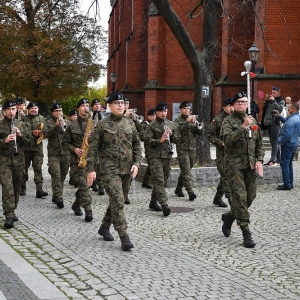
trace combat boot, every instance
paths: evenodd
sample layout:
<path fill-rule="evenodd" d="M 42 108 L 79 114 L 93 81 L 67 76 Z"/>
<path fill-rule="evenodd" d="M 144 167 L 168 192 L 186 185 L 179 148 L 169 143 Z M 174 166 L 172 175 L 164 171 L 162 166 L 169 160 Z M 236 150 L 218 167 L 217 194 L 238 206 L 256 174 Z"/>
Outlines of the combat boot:
<path fill-rule="evenodd" d="M 83 215 L 83 213 L 79 205 L 76 205 L 74 202 L 71 207 L 75 214 L 75 216 L 79 216 Z"/>
<path fill-rule="evenodd" d="M 100 195 L 104 195 L 105 194 L 104 187 L 103 186 L 99 186 L 99 189 L 98 194 Z"/>
<path fill-rule="evenodd" d="M 235 220 L 231 217 L 230 213 L 225 213 L 223 214 L 222 215 L 222 220 L 223 222 L 222 231 L 224 235 L 224 236 L 229 237 L 231 233 L 231 230 L 232 224 L 234 221 Z"/>
<path fill-rule="evenodd" d="M 129 203 L 130 205 L 130 201 L 128 197 L 127 197 L 124 202 L 124 203 L 128 205 Z"/>
<path fill-rule="evenodd" d="M 256 244 L 255 243 L 252 238 L 251 232 L 248 230 L 243 230 L 242 233 L 243 231 L 243 237 L 244 239 L 243 243 L 246 248 L 251 248 L 255 247 Z"/>
<path fill-rule="evenodd" d="M 20 190 L 20 194 L 21 196 L 25 196 L 26 194 L 26 187 L 24 186 L 22 186 Z"/>
<path fill-rule="evenodd" d="M 181 188 L 176 188 L 175 190 L 175 194 L 179 197 L 184 197 L 185 196 Z"/>
<path fill-rule="evenodd" d="M 156 200 L 151 200 L 149 206 L 149 208 L 155 211 L 162 211 L 162 209 L 159 204 L 158 204 Z"/>
<path fill-rule="evenodd" d="M 108 241 L 113 241 L 114 239 L 114 238 L 111 234 L 109 230 L 109 227 L 105 227 L 102 223 L 98 231 L 98 232 L 100 236 L 103 236 L 103 240 Z"/>
<path fill-rule="evenodd" d="M 43 191 L 42 187 L 37 187 L 36 190 L 36 198 L 41 198 L 49 195 L 48 194 L 48 193 L 44 191 Z"/>
<path fill-rule="evenodd" d="M 5 228 L 9 229 L 14 227 L 14 222 L 13 217 L 7 217 L 5 221 L 4 226 Z"/>
<path fill-rule="evenodd" d="M 19 220 L 16 214 L 14 212 L 13 216 L 13 220 L 14 222 L 19 221 Z"/>
<path fill-rule="evenodd" d="M 142 187 L 149 189 L 152 189 L 154 187 L 148 183 L 142 183 Z"/>
<path fill-rule="evenodd" d="M 189 200 L 192 201 L 197 197 L 196 195 L 193 191 L 189 191 L 191 192 L 188 192 L 189 196 Z"/>
<path fill-rule="evenodd" d="M 56 198 L 55 202 L 58 208 L 60 209 L 64 207 L 63 198 L 61 197 L 57 197 L 59 198 Z"/>
<path fill-rule="evenodd" d="M 218 197 L 214 197 L 213 204 L 220 207 L 224 207 L 224 208 L 228 206 L 222 199 L 223 198 Z"/>
<path fill-rule="evenodd" d="M 73 178 L 70 178 L 69 183 L 69 185 L 73 185 L 74 187 L 75 183 L 75 182 Z"/>
<path fill-rule="evenodd" d="M 125 235 L 120 237 L 121 242 L 121 244 L 122 242 L 121 247 L 123 251 L 127 251 L 134 247 L 134 246 L 130 240 L 128 235 L 127 234 Z"/>
<path fill-rule="evenodd" d="M 93 218 L 92 210 L 86 210 L 85 213 L 85 220 L 86 222 L 90 222 L 94 219 Z"/>
<path fill-rule="evenodd" d="M 98 192 L 99 190 L 99 188 L 96 182 L 94 181 L 91 187 L 93 191 Z"/>
<path fill-rule="evenodd" d="M 162 209 L 164 216 L 168 216 L 171 212 L 171 210 L 169 206 L 167 205 L 169 204 L 164 204 L 166 205 L 162 205 Z"/>

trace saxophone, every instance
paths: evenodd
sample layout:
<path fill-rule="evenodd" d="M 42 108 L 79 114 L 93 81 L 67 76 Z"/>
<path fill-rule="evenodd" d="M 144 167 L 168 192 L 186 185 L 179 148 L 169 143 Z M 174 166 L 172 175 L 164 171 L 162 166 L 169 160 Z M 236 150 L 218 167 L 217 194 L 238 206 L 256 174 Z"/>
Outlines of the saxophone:
<path fill-rule="evenodd" d="M 90 116 L 87 122 L 87 123 L 83 140 L 81 145 L 82 155 L 78 160 L 78 167 L 83 168 L 85 168 L 87 164 L 86 159 L 86 157 L 89 145 L 88 140 L 88 139 L 93 127 L 93 113 L 90 113 Z"/>

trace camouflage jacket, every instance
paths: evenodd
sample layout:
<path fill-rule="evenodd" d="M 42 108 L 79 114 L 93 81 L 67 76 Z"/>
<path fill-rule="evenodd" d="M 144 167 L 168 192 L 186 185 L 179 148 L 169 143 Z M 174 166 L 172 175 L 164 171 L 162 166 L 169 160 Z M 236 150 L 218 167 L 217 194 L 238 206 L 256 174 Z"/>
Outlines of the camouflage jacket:
<path fill-rule="evenodd" d="M 43 116 L 38 114 L 39 115 L 35 116 L 26 115 L 22 120 L 26 128 L 26 130 L 30 131 L 32 135 L 32 131 L 37 129 L 37 128 L 40 123 L 44 123 L 44 118 Z M 34 142 L 33 142 L 30 147 L 28 147 L 24 150 L 26 151 L 41 152 L 39 153 L 43 154 L 43 143 L 38 144 Z"/>
<path fill-rule="evenodd" d="M 24 152 L 25 148 L 29 148 L 33 141 L 31 133 L 25 127 L 23 122 L 14 120 L 14 127 L 17 127 L 21 132 L 22 136 L 17 138 L 16 142 L 17 148 L 19 155 L 14 155 L 15 151 L 15 142 L 13 141 L 5 144 L 5 140 L 10 133 L 11 135 L 11 119 L 9 119 L 5 116 L 3 120 L 0 121 L 0 165 L 14 165 L 19 166 L 24 164 Z"/>
<path fill-rule="evenodd" d="M 160 143 L 160 140 L 165 131 L 164 124 L 164 120 L 157 117 L 152 123 L 150 123 L 145 132 L 143 137 L 145 142 L 149 148 L 149 158 L 171 158 L 173 154 L 169 154 L 169 146 L 167 141 Z M 172 134 L 170 137 L 170 142 L 176 144 L 180 142 L 180 134 L 177 127 L 173 121 L 166 120 L 166 126 L 172 130 Z"/>
<path fill-rule="evenodd" d="M 203 129 L 199 129 L 191 123 L 187 121 L 188 117 L 189 116 L 183 115 L 182 114 L 173 122 L 176 124 L 181 136 L 180 142 L 176 144 L 177 155 L 183 154 L 187 152 L 194 151 L 195 151 L 196 147 L 196 135 L 199 134 L 197 135 L 203 134 Z"/>
<path fill-rule="evenodd" d="M 253 137 L 249 140 L 249 133 L 248 129 L 244 129 L 242 125 L 247 114 L 234 112 L 225 119 L 222 125 L 221 132 L 221 137 L 224 141 L 225 145 L 224 153 L 225 165 L 226 168 L 237 169 L 246 169 L 248 168 L 255 169 L 255 165 L 256 161 L 263 161 L 264 157 L 264 148 L 263 146 L 261 132 L 259 128 L 255 131 L 251 131 Z M 257 122 L 254 120 L 255 124 Z"/>
<path fill-rule="evenodd" d="M 130 174 L 132 166 L 135 165 L 139 168 L 141 159 L 141 149 L 139 136 L 133 121 L 125 117 L 118 117 L 112 114 L 111 113 L 110 117 L 103 119 L 97 123 L 97 125 L 92 133 L 90 137 L 90 143 L 87 156 L 88 172 L 92 172 L 96 170 L 96 165 L 98 156 L 100 160 L 101 170 L 101 174 Z"/>
<path fill-rule="evenodd" d="M 210 143 L 214 145 L 216 148 L 216 155 L 217 161 L 219 161 L 223 160 L 224 156 L 224 148 L 222 145 L 223 141 L 220 136 L 221 127 L 224 119 L 228 116 L 230 115 L 223 111 L 224 112 L 220 115 L 216 116 L 212 121 L 208 129 L 208 133 L 207 137 Z"/>
<path fill-rule="evenodd" d="M 64 131 L 61 126 L 56 124 L 56 118 L 55 118 L 51 115 L 49 115 L 49 116 L 45 118 L 44 123 L 43 133 L 46 139 L 47 137 L 48 139 L 48 143 L 47 148 L 48 152 L 48 156 L 54 156 L 69 155 L 69 151 L 68 151 L 62 147 L 62 140 L 64 132 Z"/>
<path fill-rule="evenodd" d="M 148 120 L 146 121 L 145 121 L 140 124 L 141 128 L 141 131 L 139 132 L 141 141 L 145 142 L 144 143 L 145 155 L 147 158 L 149 155 L 149 146 L 144 140 L 144 134 L 147 128 L 147 127 L 153 122 Z"/>
<path fill-rule="evenodd" d="M 76 153 L 74 152 L 76 148 L 81 148 L 85 132 L 86 126 L 90 116 L 83 118 L 82 118 L 79 114 L 77 119 L 69 123 L 69 125 L 63 134 L 62 145 L 64 149 L 65 150 L 70 152 L 70 163 L 78 163 L 78 157 Z M 93 121 L 94 126 L 96 122 L 97 121 Z"/>

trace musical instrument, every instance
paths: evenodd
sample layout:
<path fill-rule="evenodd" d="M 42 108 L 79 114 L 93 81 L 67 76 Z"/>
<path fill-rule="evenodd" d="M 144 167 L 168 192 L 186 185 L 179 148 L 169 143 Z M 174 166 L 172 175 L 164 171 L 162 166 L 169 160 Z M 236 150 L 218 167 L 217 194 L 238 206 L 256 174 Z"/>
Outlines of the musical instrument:
<path fill-rule="evenodd" d="M 44 135 L 41 131 L 41 135 L 36 137 L 34 137 L 34 141 L 36 144 L 40 144 L 42 141 L 44 137 Z M 40 122 L 37 127 L 36 130 L 42 131 L 43 127 L 44 127 L 44 123 L 42 122 Z"/>
<path fill-rule="evenodd" d="M 62 115 L 58 115 L 57 119 L 59 120 L 60 124 L 61 127 L 64 132 L 67 128 L 67 125 L 65 121 L 64 120 L 63 116 Z"/>
<path fill-rule="evenodd" d="M 14 126 L 14 120 L 12 117 L 11 122 L 11 134 L 14 134 L 15 135 L 14 144 L 14 155 L 19 155 L 17 143 L 16 138 L 16 128 Z"/>
<path fill-rule="evenodd" d="M 198 119 L 198 115 L 190 115 L 192 118 L 193 116 L 194 122 L 193 126 L 194 125 L 198 130 L 202 130 L 200 129 L 204 128 L 204 124 L 202 120 L 202 122 L 200 122 L 196 119 Z"/>
<path fill-rule="evenodd" d="M 17 120 L 19 121 L 22 120 L 25 115 L 26 115 L 24 111 L 20 109 L 17 110 L 18 114 Z"/>
<path fill-rule="evenodd" d="M 86 159 L 86 157 L 89 145 L 88 140 L 88 139 L 93 127 L 93 113 L 90 113 L 90 116 L 87 122 L 83 140 L 81 146 L 82 155 L 78 160 L 78 167 L 83 168 L 85 168 L 87 164 Z"/>
<path fill-rule="evenodd" d="M 170 140 L 170 136 L 168 130 L 168 128 L 166 122 L 166 117 L 164 117 L 164 124 L 163 124 L 165 132 L 167 135 L 168 140 L 167 138 L 169 152 L 168 153 L 172 155 L 173 153 L 172 149 L 173 147 L 173 146 Z"/>
<path fill-rule="evenodd" d="M 136 114 L 137 110 L 136 108 L 132 108 L 132 113 L 131 115 L 133 118 L 134 119 L 141 123 L 142 122 L 144 121 L 144 118 L 141 114 L 140 116 Z"/>

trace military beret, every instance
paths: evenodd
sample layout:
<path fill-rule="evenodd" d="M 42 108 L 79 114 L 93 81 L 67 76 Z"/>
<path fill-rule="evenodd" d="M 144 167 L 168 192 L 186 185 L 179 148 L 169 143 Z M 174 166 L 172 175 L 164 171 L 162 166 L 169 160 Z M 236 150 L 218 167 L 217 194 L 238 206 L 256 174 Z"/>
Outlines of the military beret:
<path fill-rule="evenodd" d="M 76 108 L 78 108 L 83 104 L 89 104 L 89 100 L 85 98 L 83 98 L 77 102 Z"/>
<path fill-rule="evenodd" d="M 77 114 L 77 111 L 75 110 L 70 110 L 68 114 L 69 117 Z"/>
<path fill-rule="evenodd" d="M 234 97 L 231 102 L 231 104 L 234 104 L 235 101 L 241 98 L 246 97 L 247 97 L 247 95 L 244 91 L 240 91 L 242 92 L 237 93 Z"/>
<path fill-rule="evenodd" d="M 24 102 L 23 98 L 18 97 L 15 101 L 17 105 L 18 104 L 23 104 Z"/>
<path fill-rule="evenodd" d="M 159 102 L 161 103 L 158 103 L 155 110 L 158 111 L 160 111 L 168 109 L 168 107 L 167 103 L 163 102 Z"/>
<path fill-rule="evenodd" d="M 58 103 L 53 103 L 50 107 L 50 111 L 52 112 L 56 109 L 60 109 L 61 107 L 62 106 Z"/>
<path fill-rule="evenodd" d="M 280 88 L 276 86 L 274 86 L 273 85 L 272 90 L 280 91 Z"/>
<path fill-rule="evenodd" d="M 97 103 L 100 103 L 100 100 L 98 99 L 94 99 L 91 104 L 91 106 L 92 106 Z"/>
<path fill-rule="evenodd" d="M 190 105 L 189 101 L 185 101 L 181 102 L 181 103 L 179 107 L 180 109 L 186 107 L 190 107 Z"/>
<path fill-rule="evenodd" d="M 124 100 L 123 94 L 121 92 L 117 91 L 114 93 L 112 93 L 109 97 L 108 96 L 107 103 L 110 103 L 115 100 Z"/>
<path fill-rule="evenodd" d="M 9 107 L 11 107 L 16 106 L 16 102 L 13 100 L 8 100 L 6 101 L 5 101 L 2 107 L 3 110 Z"/>
<path fill-rule="evenodd" d="M 29 109 L 33 107 L 38 107 L 38 104 L 35 102 L 31 102 L 27 105 L 27 109 Z"/>
<path fill-rule="evenodd" d="M 128 101 L 130 101 L 128 97 L 124 97 L 124 101 L 130 102 Z"/>
<path fill-rule="evenodd" d="M 226 106 L 230 104 L 231 104 L 232 100 L 232 98 L 228 98 L 224 100 L 222 104 L 222 107 Z"/>
<path fill-rule="evenodd" d="M 149 109 L 147 113 L 147 115 L 155 115 L 156 113 L 155 109 Z"/>

